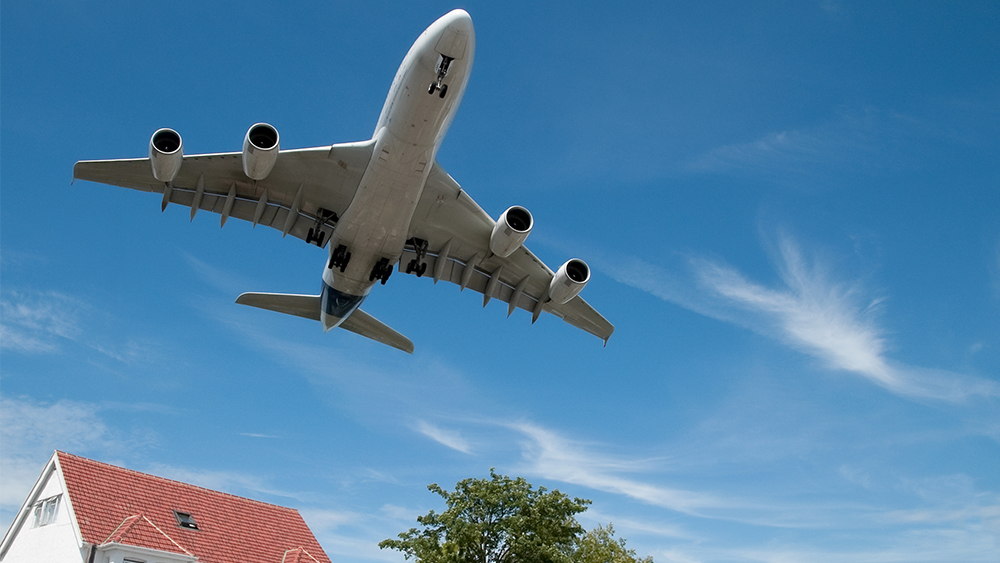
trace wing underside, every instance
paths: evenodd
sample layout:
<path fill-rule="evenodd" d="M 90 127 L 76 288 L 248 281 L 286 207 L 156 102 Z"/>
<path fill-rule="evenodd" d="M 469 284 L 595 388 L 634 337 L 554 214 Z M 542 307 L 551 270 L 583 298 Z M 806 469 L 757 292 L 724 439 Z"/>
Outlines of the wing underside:
<path fill-rule="evenodd" d="M 78 162 L 74 167 L 74 178 L 163 194 L 162 208 L 171 203 L 191 207 L 191 219 L 201 210 L 219 214 L 223 225 L 231 217 L 270 227 L 320 246 L 325 246 L 338 218 L 350 204 L 371 158 L 374 140 L 314 148 L 281 151 L 273 170 L 265 179 L 257 181 L 248 179 L 242 169 L 241 153 L 223 153 L 186 156 L 176 178 L 169 184 L 156 181 L 151 174 L 149 158 Z"/>
<path fill-rule="evenodd" d="M 267 226 L 322 247 L 329 241 L 337 221 L 350 204 L 373 155 L 374 140 L 313 148 L 281 151 L 272 172 L 262 181 L 249 180 L 242 170 L 241 152 L 185 156 L 177 177 L 169 185 L 153 179 L 149 158 L 77 162 L 73 178 L 163 194 L 161 205 L 178 204 L 191 208 L 191 220 L 200 210 L 218 214 L 222 225 L 231 217 Z M 495 221 L 435 162 L 410 224 L 410 240 L 399 259 L 399 271 L 419 254 L 434 282 L 443 280 L 484 294 L 484 305 L 495 298 L 508 304 L 508 317 L 518 307 L 531 313 L 533 323 L 544 310 L 607 342 L 615 328 L 578 295 L 562 305 L 548 299 L 548 287 L 555 273 L 523 245 L 506 258 L 491 254 L 489 240 Z"/>
<path fill-rule="evenodd" d="M 489 240 L 495 221 L 435 162 L 411 224 L 411 241 L 406 247 L 399 263 L 400 271 L 421 252 L 427 267 L 425 274 L 437 281 L 444 280 L 484 294 L 484 305 L 494 298 L 508 304 L 508 316 L 518 308 L 531 312 L 533 323 L 544 310 L 569 323 L 606 341 L 614 331 L 614 326 L 578 295 L 562 305 L 548 299 L 548 287 L 555 273 L 523 245 L 506 258 L 495 255 L 489 250 Z"/>

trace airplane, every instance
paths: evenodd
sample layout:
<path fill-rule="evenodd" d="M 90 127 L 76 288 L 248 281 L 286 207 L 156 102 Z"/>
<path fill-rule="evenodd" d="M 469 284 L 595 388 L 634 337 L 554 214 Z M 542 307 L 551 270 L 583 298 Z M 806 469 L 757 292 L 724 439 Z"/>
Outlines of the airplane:
<path fill-rule="evenodd" d="M 385 284 L 394 269 L 421 277 L 428 273 L 435 283 L 444 280 L 482 293 L 484 308 L 494 297 L 508 304 L 508 317 L 518 308 L 529 311 L 533 324 L 544 310 L 604 340 L 605 346 L 615 327 L 578 295 L 590 279 L 590 269 L 584 261 L 574 257 L 553 271 L 523 245 L 533 226 L 532 214 L 523 206 L 511 206 L 494 221 L 436 161 L 436 155 L 464 95 L 475 53 L 475 34 L 470 14 L 458 8 L 439 18 L 418 37 L 396 73 L 371 140 L 302 149 L 281 150 L 278 130 L 266 123 L 253 124 L 245 135 L 242 151 L 184 156 L 182 136 L 170 128 L 156 130 L 149 141 L 149 158 L 79 161 L 74 166 L 73 178 L 162 194 L 161 212 L 171 203 L 190 207 L 191 221 L 200 209 L 220 214 L 222 227 L 232 217 L 268 226 L 327 250 L 320 295 L 242 293 L 236 303 L 319 321 L 325 331 L 339 327 L 412 354 L 413 342 L 359 308 L 376 283 Z"/>

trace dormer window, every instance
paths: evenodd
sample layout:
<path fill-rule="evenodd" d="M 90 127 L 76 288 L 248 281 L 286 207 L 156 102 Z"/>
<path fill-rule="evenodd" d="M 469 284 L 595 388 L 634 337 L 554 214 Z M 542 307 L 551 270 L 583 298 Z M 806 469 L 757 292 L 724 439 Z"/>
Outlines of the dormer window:
<path fill-rule="evenodd" d="M 58 515 L 58 508 L 61 494 L 36 503 L 33 509 L 34 518 L 33 527 L 39 527 L 54 523 L 56 522 Z"/>
<path fill-rule="evenodd" d="M 199 530 L 198 526 L 193 517 L 190 513 L 182 512 L 174 510 L 174 514 L 179 526 L 183 528 L 194 530 Z"/>

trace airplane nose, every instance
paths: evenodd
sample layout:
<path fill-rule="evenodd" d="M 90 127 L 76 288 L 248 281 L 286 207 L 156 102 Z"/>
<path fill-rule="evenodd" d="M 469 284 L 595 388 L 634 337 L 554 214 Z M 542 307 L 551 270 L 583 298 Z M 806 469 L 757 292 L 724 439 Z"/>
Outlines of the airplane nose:
<path fill-rule="evenodd" d="M 456 31 L 461 31 L 468 32 L 472 30 L 473 26 L 471 17 L 464 9 L 455 9 L 444 16 L 448 22 L 448 26 Z"/>
<path fill-rule="evenodd" d="M 469 51 L 474 48 L 474 32 L 471 17 L 467 12 L 461 9 L 456 9 L 444 15 L 432 27 L 438 28 L 435 49 L 438 53 L 454 59 L 463 60 Z"/>

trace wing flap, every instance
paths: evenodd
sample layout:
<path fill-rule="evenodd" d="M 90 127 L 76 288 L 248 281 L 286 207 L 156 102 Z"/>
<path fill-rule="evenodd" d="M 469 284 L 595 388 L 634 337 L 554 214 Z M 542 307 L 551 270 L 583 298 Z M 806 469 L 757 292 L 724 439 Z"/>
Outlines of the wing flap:
<path fill-rule="evenodd" d="M 542 310 L 550 313 L 570 324 L 600 338 L 606 342 L 614 332 L 614 326 L 578 295 L 563 305 L 549 301 L 542 304 Z M 460 285 L 465 277 L 466 269 L 472 267 L 473 271 L 469 274 L 466 287 L 486 296 L 492 274 L 483 267 L 473 266 L 453 258 L 444 258 L 433 253 L 428 252 L 424 259 L 427 264 L 427 271 L 435 272 L 438 260 L 447 260 L 442 267 L 441 280 Z M 538 292 L 526 290 L 528 284 L 518 293 L 517 288 L 523 278 L 510 277 L 504 273 L 488 297 L 510 304 L 511 300 L 517 297 L 514 307 L 533 313 L 538 305 L 538 301 L 545 297 L 545 290 Z M 417 256 L 409 246 L 404 252 L 400 263 L 400 271 L 406 272 L 401 266 Z M 545 282 L 545 289 L 552 276 L 551 271 L 546 268 L 550 272 Z"/>

